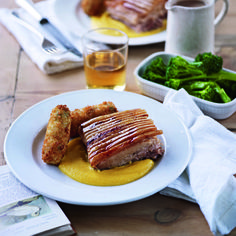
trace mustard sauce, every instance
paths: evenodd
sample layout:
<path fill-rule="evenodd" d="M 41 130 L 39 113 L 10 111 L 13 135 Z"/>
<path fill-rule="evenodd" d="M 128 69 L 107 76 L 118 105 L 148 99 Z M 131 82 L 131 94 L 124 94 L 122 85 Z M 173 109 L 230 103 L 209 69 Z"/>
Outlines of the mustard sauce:
<path fill-rule="evenodd" d="M 138 33 L 133 30 L 121 22 L 111 18 L 107 12 L 106 12 L 99 16 L 100 17 L 93 16 L 89 19 L 91 19 L 92 28 L 96 28 L 105 27 L 115 28 L 120 30 L 124 32 L 131 38 L 137 37 L 141 37 L 148 36 L 154 34 L 159 33 L 165 30 L 166 28 L 166 20 L 163 21 L 163 27 L 161 27 L 157 29 L 145 32 Z"/>
<path fill-rule="evenodd" d="M 120 167 L 116 167 L 108 170 L 97 170 L 93 169 L 87 159 L 87 154 L 84 146 L 80 138 L 77 138 L 70 141 L 68 145 L 67 151 L 62 161 L 59 166 L 59 169 L 65 174 L 71 178 L 79 182 L 90 185 L 99 186 L 114 186 L 126 184 L 136 180 L 142 177 L 148 173 L 152 169 L 154 165 L 154 161 L 149 159 L 134 162 Z"/>

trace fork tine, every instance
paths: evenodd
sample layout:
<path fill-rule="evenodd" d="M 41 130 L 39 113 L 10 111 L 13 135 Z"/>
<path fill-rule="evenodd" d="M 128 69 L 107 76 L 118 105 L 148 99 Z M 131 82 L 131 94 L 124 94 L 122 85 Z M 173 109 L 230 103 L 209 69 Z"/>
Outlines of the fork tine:
<path fill-rule="evenodd" d="M 19 23 L 26 28 L 37 35 L 41 40 L 42 49 L 49 54 L 60 53 L 61 50 L 54 44 L 50 41 L 43 35 L 38 31 L 30 24 L 21 19 L 21 18 L 17 12 L 13 11 L 12 14 L 14 16 L 18 23 Z"/>
<path fill-rule="evenodd" d="M 45 37 L 42 43 L 42 49 L 49 54 L 55 54 L 60 52 L 61 51 L 60 48 L 59 48 L 54 44 L 50 41 L 47 39 Z"/>
<path fill-rule="evenodd" d="M 55 46 L 49 46 L 47 47 L 43 47 L 43 50 L 48 53 L 51 54 L 55 54 L 60 52 L 61 50 Z"/>
<path fill-rule="evenodd" d="M 46 48 L 44 49 L 47 53 L 52 54 L 56 52 L 57 51 L 53 48 Z"/>

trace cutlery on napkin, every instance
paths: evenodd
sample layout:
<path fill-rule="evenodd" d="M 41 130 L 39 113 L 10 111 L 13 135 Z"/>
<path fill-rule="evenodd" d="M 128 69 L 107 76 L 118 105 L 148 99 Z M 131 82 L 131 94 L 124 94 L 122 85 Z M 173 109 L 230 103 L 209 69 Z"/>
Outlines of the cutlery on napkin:
<path fill-rule="evenodd" d="M 212 232 L 216 235 L 221 235 L 228 234 L 236 225 L 236 177 L 234 176 L 236 172 L 236 135 L 228 130 L 214 119 L 204 115 L 184 89 L 177 91 L 170 91 L 166 96 L 163 104 L 176 112 L 189 129 L 192 138 L 193 146 L 193 154 L 187 167 L 180 177 L 160 192 L 162 194 L 180 198 L 198 203 L 202 212 L 206 219 Z"/>
<path fill-rule="evenodd" d="M 55 25 L 50 22 L 47 18 L 42 16 L 40 12 L 36 9 L 34 3 L 31 1 L 33 0 L 15 0 L 15 1 L 18 5 L 24 9 L 32 16 L 37 20 L 43 29 L 54 37 L 64 48 L 78 56 L 81 57 L 83 56 L 81 52 L 65 37 Z"/>
<path fill-rule="evenodd" d="M 76 68 L 83 66 L 83 58 L 75 55 L 71 52 L 67 51 L 60 45 L 57 46 L 62 49 L 63 53 L 60 53 L 51 55 L 46 53 L 42 50 L 40 38 L 21 25 L 15 20 L 11 9 L 2 8 L 0 11 L 0 21 L 15 37 L 19 43 L 26 53 L 37 66 L 46 74 L 52 74 Z M 72 37 L 70 32 L 67 32 L 61 22 L 58 21 L 54 14 L 53 7 L 53 1 L 43 1 L 36 4 L 35 3 L 35 7 L 46 16 L 49 18 L 52 23 L 60 29 L 63 29 L 63 32 L 77 48 L 80 48 L 80 39 Z M 25 10 L 21 9 L 14 9 L 20 16 L 31 24 L 36 29 L 43 34 L 52 41 L 54 40 L 51 35 L 47 34 L 47 32 L 44 32 L 39 23 L 30 16 Z"/>

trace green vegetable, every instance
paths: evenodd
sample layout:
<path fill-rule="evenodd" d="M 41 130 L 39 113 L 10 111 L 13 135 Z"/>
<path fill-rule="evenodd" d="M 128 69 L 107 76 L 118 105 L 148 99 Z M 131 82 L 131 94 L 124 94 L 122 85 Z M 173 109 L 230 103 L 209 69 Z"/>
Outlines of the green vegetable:
<path fill-rule="evenodd" d="M 192 95 L 200 98 L 205 100 L 218 102 L 219 103 L 223 102 L 226 103 L 231 101 L 230 97 L 226 94 L 225 90 L 219 86 L 216 82 L 212 81 L 196 81 L 192 83 L 184 86 L 183 87 L 188 93 Z"/>
<path fill-rule="evenodd" d="M 223 80 L 224 79 L 220 80 L 217 80 L 217 83 L 220 84 L 218 85 L 222 87 L 232 100 L 236 97 L 236 83 L 233 81 L 227 80 Z"/>
<path fill-rule="evenodd" d="M 199 97 L 205 100 L 220 103 L 224 103 L 229 102 L 236 97 L 236 74 L 222 70 L 223 60 L 222 58 L 211 53 L 205 53 L 197 55 L 194 62 L 189 62 L 180 56 L 177 56 L 170 59 L 167 65 L 165 65 L 161 57 L 155 58 L 145 70 L 143 74 L 143 78 L 166 86 L 177 90 L 181 88 L 185 88 L 188 93 L 194 96 Z"/>
<path fill-rule="evenodd" d="M 198 54 L 195 59 L 195 63 L 199 63 L 199 66 L 204 73 L 208 75 L 215 73 L 217 73 L 221 71 L 223 65 L 223 61 L 222 57 L 220 57 L 209 52 L 206 52 L 202 54 Z"/>
<path fill-rule="evenodd" d="M 167 79 L 178 78 L 185 78 L 193 76 L 204 75 L 204 73 L 200 68 L 200 67 L 199 63 L 191 63 L 179 56 L 175 56 L 177 57 L 172 57 L 169 62 L 166 71 L 166 77 Z"/>
<path fill-rule="evenodd" d="M 220 72 L 222 69 L 223 61 L 221 57 L 214 55 L 211 53 L 204 53 L 202 54 L 198 54 L 196 57 L 194 62 L 189 62 L 180 56 L 178 56 L 171 58 L 168 64 L 167 69 L 166 75 L 167 79 L 180 78 L 187 78 L 189 77 L 202 75 L 202 77 L 199 77 L 204 79 L 207 77 L 206 76 Z"/>
<path fill-rule="evenodd" d="M 165 86 L 172 88 L 177 90 L 183 87 L 184 85 L 198 81 L 202 81 L 206 80 L 206 76 L 205 75 L 201 75 L 199 76 L 192 76 L 184 78 L 180 79 L 182 78 L 171 78 L 165 82 Z"/>
<path fill-rule="evenodd" d="M 157 57 L 148 65 L 143 74 L 142 77 L 153 82 L 160 83 L 160 84 L 164 84 L 166 80 L 166 69 L 167 67 L 163 61 L 164 60 L 160 57 Z"/>

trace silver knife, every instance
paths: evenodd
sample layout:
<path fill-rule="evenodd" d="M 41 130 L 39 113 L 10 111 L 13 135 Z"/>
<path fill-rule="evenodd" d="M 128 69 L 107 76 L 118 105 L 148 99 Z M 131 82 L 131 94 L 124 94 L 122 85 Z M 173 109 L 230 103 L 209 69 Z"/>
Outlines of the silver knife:
<path fill-rule="evenodd" d="M 40 13 L 35 9 L 34 4 L 31 0 L 16 0 L 15 2 L 33 16 L 40 24 L 44 29 L 47 32 L 51 35 L 64 47 L 69 51 L 75 54 L 80 57 L 82 57 L 82 55 L 80 51 L 76 48 L 70 42 L 47 18 L 42 17 Z"/>

